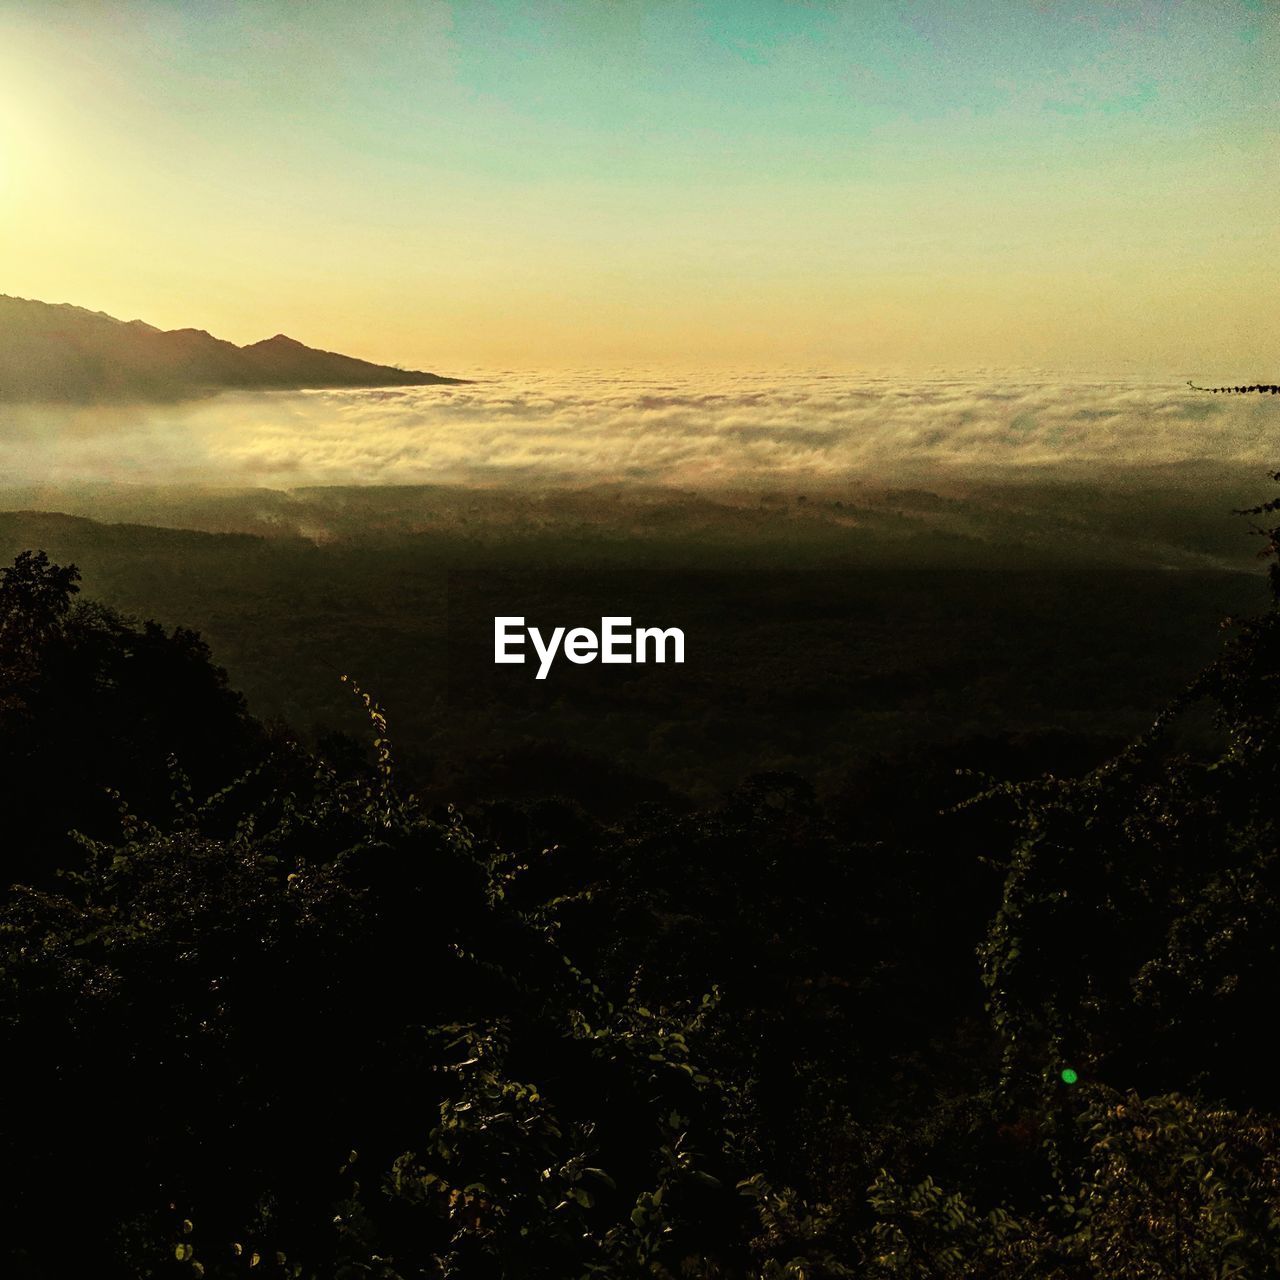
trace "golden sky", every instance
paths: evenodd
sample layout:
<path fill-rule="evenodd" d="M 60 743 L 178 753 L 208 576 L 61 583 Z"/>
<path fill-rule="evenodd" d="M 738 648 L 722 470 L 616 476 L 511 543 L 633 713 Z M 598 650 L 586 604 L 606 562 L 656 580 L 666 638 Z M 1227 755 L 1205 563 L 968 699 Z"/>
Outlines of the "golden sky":
<path fill-rule="evenodd" d="M 783 0 L 455 3 L 25 3 L 0 0 L 0 292 L 88 306 L 166 327 L 196 326 L 242 343 L 282 331 L 314 345 L 426 369 L 643 365 L 951 368 L 1020 365 L 1273 378 L 1280 367 L 1277 171 L 1280 5 L 1232 0 L 1122 0 L 1117 4 L 958 0 L 787 3 Z"/>

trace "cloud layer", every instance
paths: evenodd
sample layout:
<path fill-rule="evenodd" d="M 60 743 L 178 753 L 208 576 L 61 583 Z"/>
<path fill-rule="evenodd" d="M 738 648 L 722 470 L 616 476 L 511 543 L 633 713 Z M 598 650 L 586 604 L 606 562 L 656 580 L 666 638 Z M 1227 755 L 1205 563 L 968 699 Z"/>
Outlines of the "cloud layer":
<path fill-rule="evenodd" d="M 942 377 L 915 381 L 819 374 L 682 376 L 585 372 L 567 375 L 503 373 L 470 386 L 223 396 L 181 406 L 138 406 L 88 410 L 10 407 L 0 411 L 0 484 L 115 480 L 142 483 L 194 482 L 241 485 L 484 483 L 568 484 L 610 482 L 725 487 L 785 481 L 818 483 L 877 475 L 944 470 L 970 474 L 1042 467 L 1100 467 L 1198 460 L 1280 466 L 1280 398 L 1210 397 L 1185 387 L 1140 380 L 1070 381 L 1033 375 Z"/>

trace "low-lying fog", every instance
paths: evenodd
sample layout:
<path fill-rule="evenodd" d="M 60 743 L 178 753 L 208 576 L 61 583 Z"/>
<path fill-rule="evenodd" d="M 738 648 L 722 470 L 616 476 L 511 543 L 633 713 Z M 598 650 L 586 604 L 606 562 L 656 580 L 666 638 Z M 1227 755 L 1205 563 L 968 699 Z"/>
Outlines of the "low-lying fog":
<path fill-rule="evenodd" d="M 714 487 L 807 480 L 815 484 L 875 473 L 956 471 L 966 474 L 1063 466 L 1066 470 L 1194 460 L 1273 466 L 1280 433 L 1280 399 L 1261 396 L 1215 396 L 1154 379 L 1069 380 L 1030 374 L 953 376 L 914 380 L 809 374 L 686 375 L 584 372 L 572 374 L 501 373 L 467 386 L 218 396 L 182 404 L 95 407 L 0 406 L 0 486 L 97 481 L 287 486 L 360 484 L 493 483 L 573 484 L 616 481 Z"/>

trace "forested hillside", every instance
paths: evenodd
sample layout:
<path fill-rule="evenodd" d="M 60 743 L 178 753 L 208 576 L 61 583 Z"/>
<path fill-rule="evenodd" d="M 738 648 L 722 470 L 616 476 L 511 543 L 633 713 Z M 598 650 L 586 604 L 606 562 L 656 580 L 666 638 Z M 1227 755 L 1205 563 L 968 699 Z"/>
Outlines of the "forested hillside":
<path fill-rule="evenodd" d="M 794 773 L 764 772 L 698 807 L 651 798 L 607 819 L 547 795 L 454 807 L 414 798 L 396 757 L 396 717 L 347 680 L 366 738 L 303 744 L 284 726 L 257 723 L 196 634 L 133 621 L 80 595 L 77 570 L 28 550 L 0 574 L 0 788 L 8 820 L 0 930 L 0 1023 L 13 1076 L 0 1139 L 11 1217 L 2 1245 L 6 1274 L 33 1278 L 170 1276 L 751 1278 L 1262 1277 L 1280 1274 L 1280 1095 L 1269 1046 L 1280 967 L 1280 572 L 1270 569 L 1274 607 L 1227 629 L 1219 655 L 1150 728 L 1097 763 L 1047 751 L 1044 775 L 1014 783 L 899 761 L 833 801 Z M 1254 512 L 1273 556 L 1280 543 L 1272 501 Z"/>
<path fill-rule="evenodd" d="M 364 730 L 339 674 L 355 675 L 393 712 L 402 782 L 433 802 L 476 804 L 557 796 L 605 819 L 658 796 L 709 802 L 753 772 L 794 772 L 810 781 L 825 805 L 852 804 L 887 768 L 949 779 L 958 766 L 1017 776 L 1093 764 L 1143 727 L 1216 653 L 1219 620 L 1263 608 L 1267 594 L 1250 539 L 1229 512 L 1251 500 L 1257 479 L 1237 468 L 1169 468 L 1067 482 L 1042 478 L 976 486 L 938 475 L 930 488 L 845 487 L 821 493 L 722 494 L 616 488 L 553 490 L 410 486 L 293 491 L 90 488 L 0 493 L 0 504 L 41 508 L 0 512 L 0 561 L 32 547 L 82 569 L 87 592 L 125 614 L 199 632 L 259 720 L 282 721 L 310 744 Z M 689 640 L 685 667 L 560 670 L 549 683 L 494 678 L 492 616 L 516 613 L 540 625 L 597 625 L 605 613 L 684 628 Z"/>

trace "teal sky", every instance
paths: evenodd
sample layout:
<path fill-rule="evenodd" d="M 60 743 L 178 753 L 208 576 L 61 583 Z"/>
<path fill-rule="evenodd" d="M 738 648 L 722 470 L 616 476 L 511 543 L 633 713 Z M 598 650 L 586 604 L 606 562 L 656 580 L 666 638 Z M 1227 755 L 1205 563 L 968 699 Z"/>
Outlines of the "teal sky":
<path fill-rule="evenodd" d="M 1203 369 L 1275 362 L 1276 136 L 1280 48 L 1277 6 L 1236 0 L 1098 3 L 689 2 L 16 4 L 0 0 L 0 291 L 84 304 L 167 326 L 195 324 L 243 342 L 282 329 L 308 341 L 413 364 L 752 363 L 860 364 L 1123 363 Z"/>

